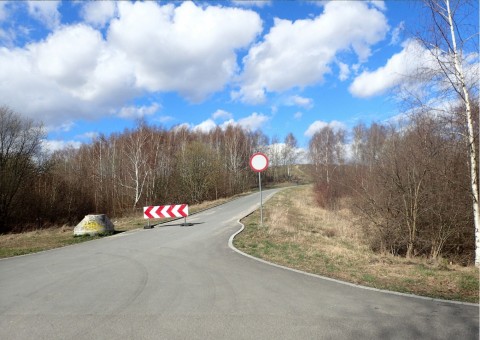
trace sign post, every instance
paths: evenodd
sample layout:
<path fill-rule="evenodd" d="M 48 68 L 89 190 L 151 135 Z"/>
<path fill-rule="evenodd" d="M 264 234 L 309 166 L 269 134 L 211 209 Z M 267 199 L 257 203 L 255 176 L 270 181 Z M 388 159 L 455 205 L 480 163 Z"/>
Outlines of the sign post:
<path fill-rule="evenodd" d="M 268 157 L 264 154 L 259 152 L 254 154 L 250 157 L 250 163 L 249 161 L 250 166 L 253 171 L 258 173 L 259 180 L 260 202 L 261 227 L 263 227 L 263 199 L 262 195 L 261 176 L 261 172 L 265 171 L 268 167 L 269 162 Z"/>

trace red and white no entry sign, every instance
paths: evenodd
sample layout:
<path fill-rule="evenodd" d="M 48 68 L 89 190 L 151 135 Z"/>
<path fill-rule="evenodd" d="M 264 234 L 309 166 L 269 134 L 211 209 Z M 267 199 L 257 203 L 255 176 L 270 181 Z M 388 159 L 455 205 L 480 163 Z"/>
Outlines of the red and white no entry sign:
<path fill-rule="evenodd" d="M 254 154 L 253 154 L 250 159 L 250 166 L 253 171 L 257 172 L 261 172 L 267 169 L 268 167 L 269 162 L 267 156 L 264 154 L 259 152 Z"/>

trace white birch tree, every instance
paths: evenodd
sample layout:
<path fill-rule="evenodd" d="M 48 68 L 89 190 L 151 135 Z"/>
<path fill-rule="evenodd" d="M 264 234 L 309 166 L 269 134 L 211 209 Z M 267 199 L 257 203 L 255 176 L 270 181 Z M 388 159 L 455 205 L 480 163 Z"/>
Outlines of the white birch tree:
<path fill-rule="evenodd" d="M 460 99 L 463 109 L 461 120 L 465 123 L 464 136 L 467 147 L 467 153 L 470 172 L 469 174 L 471 187 L 472 207 L 475 231 L 475 264 L 480 267 L 480 226 L 478 166 L 478 126 L 474 126 L 478 120 L 478 112 L 475 113 L 472 107 L 472 97 L 478 97 L 478 3 L 460 0 L 423 0 L 431 16 L 430 26 L 427 37 L 418 36 L 417 40 L 430 52 L 437 66 L 436 72 L 440 74 L 441 83 L 437 83 L 438 87 L 455 94 Z M 472 26 L 466 19 L 469 15 L 477 15 Z M 468 74 L 466 68 L 470 68 Z M 473 58 L 474 62 L 469 61 Z"/>

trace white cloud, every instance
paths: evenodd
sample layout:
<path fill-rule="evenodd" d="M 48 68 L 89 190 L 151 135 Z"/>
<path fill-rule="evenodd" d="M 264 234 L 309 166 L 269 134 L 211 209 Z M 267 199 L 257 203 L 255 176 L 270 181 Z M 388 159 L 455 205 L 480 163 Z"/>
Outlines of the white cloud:
<path fill-rule="evenodd" d="M 384 14 L 375 7 L 370 6 L 366 3 L 358 1 L 353 2 L 334 1 L 324 4 L 324 13 L 313 19 L 306 19 L 293 22 L 276 18 L 270 32 L 265 36 L 263 41 L 252 47 L 244 60 L 244 72 L 240 77 L 240 90 L 232 92 L 232 98 L 251 103 L 259 103 L 264 101 L 266 92 L 279 92 L 296 87 L 303 87 L 318 83 L 323 81 L 325 74 L 331 72 L 330 65 L 335 59 L 337 53 L 352 51 L 356 54 L 360 62 L 364 62 L 371 54 L 370 47 L 384 38 L 389 28 Z"/>
<path fill-rule="evenodd" d="M 212 118 L 214 120 L 228 120 L 233 118 L 233 115 L 229 112 L 219 109 L 213 113 Z"/>
<path fill-rule="evenodd" d="M 219 126 L 223 129 L 225 129 L 230 125 L 234 125 L 234 126 L 238 125 L 247 130 L 254 131 L 260 129 L 264 124 L 270 120 L 270 117 L 267 116 L 263 114 L 260 114 L 256 112 L 254 112 L 249 116 L 242 118 L 237 121 L 233 119 L 226 121 L 222 124 Z"/>
<path fill-rule="evenodd" d="M 178 125 L 177 125 L 172 128 L 173 131 L 175 132 L 179 132 L 183 130 L 189 130 L 193 127 L 189 124 L 187 123 L 183 123 Z"/>
<path fill-rule="evenodd" d="M 170 116 L 162 116 L 157 119 L 157 121 L 161 123 L 166 123 L 171 121 L 174 120 L 174 117 Z"/>
<path fill-rule="evenodd" d="M 147 106 L 129 106 L 121 108 L 118 114 L 118 117 L 131 119 L 132 118 L 141 118 L 147 116 L 152 115 L 157 112 L 160 108 L 160 107 L 161 106 L 156 103 L 151 104 L 153 105 Z"/>
<path fill-rule="evenodd" d="M 369 97 L 382 94 L 392 88 L 408 81 L 407 77 L 414 75 L 419 69 L 423 65 L 431 63 L 431 58 L 427 51 L 422 48 L 416 41 L 411 40 L 404 43 L 402 51 L 394 55 L 387 61 L 386 65 L 381 67 L 374 71 L 364 71 L 357 77 L 350 86 L 349 90 L 354 96 L 361 97 Z"/>
<path fill-rule="evenodd" d="M 401 40 L 401 35 L 405 28 L 405 24 L 403 20 L 402 22 L 398 23 L 400 24 L 392 31 L 392 34 L 390 44 L 393 45 L 397 45 L 402 39 Z"/>
<path fill-rule="evenodd" d="M 42 24 L 51 29 L 58 27 L 60 24 L 61 16 L 58 8 L 61 2 L 59 1 L 28 1 L 28 11 L 31 16 L 42 23 Z"/>
<path fill-rule="evenodd" d="M 339 79 L 342 81 L 343 81 L 347 80 L 350 74 L 350 70 L 348 65 L 344 63 L 340 62 L 337 63 L 340 69 Z"/>
<path fill-rule="evenodd" d="M 110 1 L 90 1 L 85 3 L 82 9 L 81 14 L 85 21 L 95 27 L 103 27 L 115 16 L 116 10 L 116 2 Z"/>
<path fill-rule="evenodd" d="M 247 7 L 259 7 L 261 8 L 265 6 L 271 5 L 271 1 L 269 0 L 261 0 L 257 1 L 253 0 L 239 0 L 235 1 L 235 0 L 231 2 L 235 5 Z"/>
<path fill-rule="evenodd" d="M 41 147 L 44 152 L 51 153 L 61 150 L 69 148 L 72 148 L 77 149 L 81 147 L 82 143 L 77 141 L 73 141 L 53 140 L 42 140 L 41 145 Z"/>
<path fill-rule="evenodd" d="M 105 36 L 91 25 L 79 24 L 58 26 L 43 40 L 29 43 L 23 47 L 0 48 L 0 79 L 8 79 L 8 82 L 0 82 L 0 92 L 5 104 L 33 119 L 41 118 L 46 125 L 61 124 L 67 116 L 70 121 L 80 118 L 88 119 L 117 112 L 126 104 L 138 95 L 148 92 L 162 92 L 175 91 L 191 100 L 202 100 L 212 93 L 223 88 L 237 71 L 236 50 L 247 47 L 261 30 L 262 24 L 259 15 L 250 10 L 196 5 L 191 2 L 184 2 L 177 6 L 171 3 L 163 5 L 153 2 L 118 2 L 118 17 L 112 19 Z M 33 2 L 28 4 L 32 14 L 40 18 L 52 17 L 56 23 L 58 2 Z M 100 19 L 89 18 L 92 23 L 96 20 L 100 24 Z M 125 110 L 121 113 L 128 115 L 131 110 Z"/>
<path fill-rule="evenodd" d="M 312 137 L 315 133 L 328 126 L 333 129 L 345 129 L 346 127 L 344 123 L 334 120 L 330 122 L 326 122 L 318 120 L 312 123 L 305 132 L 304 135 L 308 137 Z"/>
<path fill-rule="evenodd" d="M 288 97 L 286 101 L 285 100 L 285 105 L 292 106 L 296 106 L 303 107 L 309 109 L 313 107 L 313 99 L 311 98 L 302 97 L 297 95 L 293 95 L 293 96 Z"/>
<path fill-rule="evenodd" d="M 32 66 L 47 80 L 51 80 L 68 90 L 74 95 L 81 96 L 79 89 L 87 83 L 89 77 L 94 72 L 100 52 L 105 46 L 100 33 L 84 25 L 77 25 L 75 26 L 69 26 L 57 31 L 41 43 L 28 45 L 28 52 L 30 52 L 30 56 L 35 58 Z"/>
<path fill-rule="evenodd" d="M 178 126 L 177 129 L 184 128 L 190 129 L 194 131 L 199 131 L 207 133 L 216 128 L 217 126 L 224 130 L 228 128 L 229 125 L 235 126 L 239 126 L 247 130 L 251 131 L 255 131 L 261 128 L 264 124 L 270 120 L 268 116 L 255 112 L 250 115 L 246 117 L 236 120 L 232 118 L 226 120 L 221 124 L 217 124 L 214 119 L 210 118 L 204 121 L 197 125 L 194 125 L 185 123 Z"/>
<path fill-rule="evenodd" d="M 108 36 L 110 42 L 125 53 L 130 63 L 135 67 L 136 86 L 152 91 L 175 91 L 192 101 L 201 101 L 214 92 L 222 89 L 237 71 L 237 67 L 235 49 L 247 47 L 261 30 L 262 25 L 260 17 L 253 11 L 234 8 L 224 8 L 210 6 L 203 8 L 191 2 L 184 2 L 176 8 L 173 4 L 160 6 L 153 2 L 119 2 L 119 18 L 111 21 Z"/>
<path fill-rule="evenodd" d="M 208 119 L 204 121 L 196 126 L 192 128 L 192 130 L 196 130 L 204 133 L 208 133 L 209 132 L 217 127 L 217 125 L 212 119 Z"/>
<path fill-rule="evenodd" d="M 72 121 L 66 121 L 58 125 L 52 126 L 47 126 L 46 128 L 47 132 L 59 132 L 57 131 L 65 132 L 69 132 L 75 125 L 76 124 Z"/>
<path fill-rule="evenodd" d="M 242 127 L 248 130 L 253 131 L 260 129 L 270 118 L 268 116 L 254 112 L 253 114 L 247 117 L 243 118 L 238 121 L 238 124 Z"/>
<path fill-rule="evenodd" d="M 377 8 L 382 11 L 384 11 L 386 10 L 386 6 L 384 1 L 382 0 L 370 0 L 369 3 L 370 3 Z"/>
<path fill-rule="evenodd" d="M 42 119 L 47 126 L 64 123 L 65 119 L 89 118 L 106 113 L 132 98 L 139 90 L 134 87 L 134 75 L 123 54 L 109 48 L 99 32 L 88 26 L 79 24 L 61 27 L 42 41 L 28 44 L 23 48 L 0 48 L 0 79 L 8 79 L 8 82 L 0 82 L 0 88 L 5 104 L 34 119 Z"/>
<path fill-rule="evenodd" d="M 302 118 L 303 114 L 303 113 L 299 111 L 294 114 L 294 118 L 298 120 Z"/>
<path fill-rule="evenodd" d="M 277 166 L 282 164 L 274 164 L 275 161 L 279 162 L 283 162 L 283 158 L 279 159 L 278 156 L 283 154 L 285 152 L 286 144 L 284 143 L 275 143 L 266 146 L 265 152 L 270 161 L 270 166 Z M 296 164 L 308 164 L 308 158 L 306 157 L 308 154 L 307 150 L 303 148 L 293 148 L 293 152 L 295 156 Z"/>
<path fill-rule="evenodd" d="M 90 131 L 92 132 L 86 132 L 80 135 L 77 135 L 75 138 L 83 140 L 91 140 L 96 139 L 99 135 L 99 133 L 94 131 Z"/>

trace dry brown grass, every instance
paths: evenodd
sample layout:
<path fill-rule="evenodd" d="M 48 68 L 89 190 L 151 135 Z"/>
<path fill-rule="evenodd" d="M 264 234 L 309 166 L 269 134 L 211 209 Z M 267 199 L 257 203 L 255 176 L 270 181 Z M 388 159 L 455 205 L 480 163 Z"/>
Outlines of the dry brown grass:
<path fill-rule="evenodd" d="M 235 238 L 235 246 L 248 253 L 290 267 L 346 281 L 378 288 L 435 297 L 473 302 L 478 302 L 479 291 L 478 282 L 478 267 L 464 267 L 448 264 L 444 261 L 432 263 L 423 258 L 406 259 L 387 254 L 373 253 L 362 239 L 362 231 L 355 221 L 355 216 L 347 209 L 336 211 L 328 211 L 316 206 L 311 185 L 287 189 L 275 196 L 264 205 L 264 228 L 259 227 L 259 215 L 258 211 L 243 220 L 246 230 Z"/>
<path fill-rule="evenodd" d="M 61 247 L 72 244 L 88 241 L 100 237 L 81 236 L 83 237 L 74 237 L 73 232 L 74 226 L 65 226 L 54 227 L 46 229 L 42 229 L 20 233 L 15 233 L 0 235 L 0 258 L 26 254 Z M 116 233 L 124 232 L 136 229 L 142 228 L 148 223 L 143 217 L 143 213 L 138 213 L 132 215 L 119 218 L 113 218 L 111 219 L 115 227 Z M 195 213 L 224 203 L 236 197 L 227 199 L 227 198 L 214 201 L 207 201 L 197 205 L 193 205 L 189 207 L 189 211 L 190 215 Z M 170 221 L 173 219 L 164 219 L 160 220 L 156 219 L 151 221 L 152 225 Z"/>
<path fill-rule="evenodd" d="M 85 237 L 77 238 L 73 237 L 73 227 L 67 226 L 61 226 L 63 227 L 31 231 L 18 234 L 14 234 L 0 235 L 0 258 L 31 253 L 55 248 L 96 238 L 97 237 Z"/>

